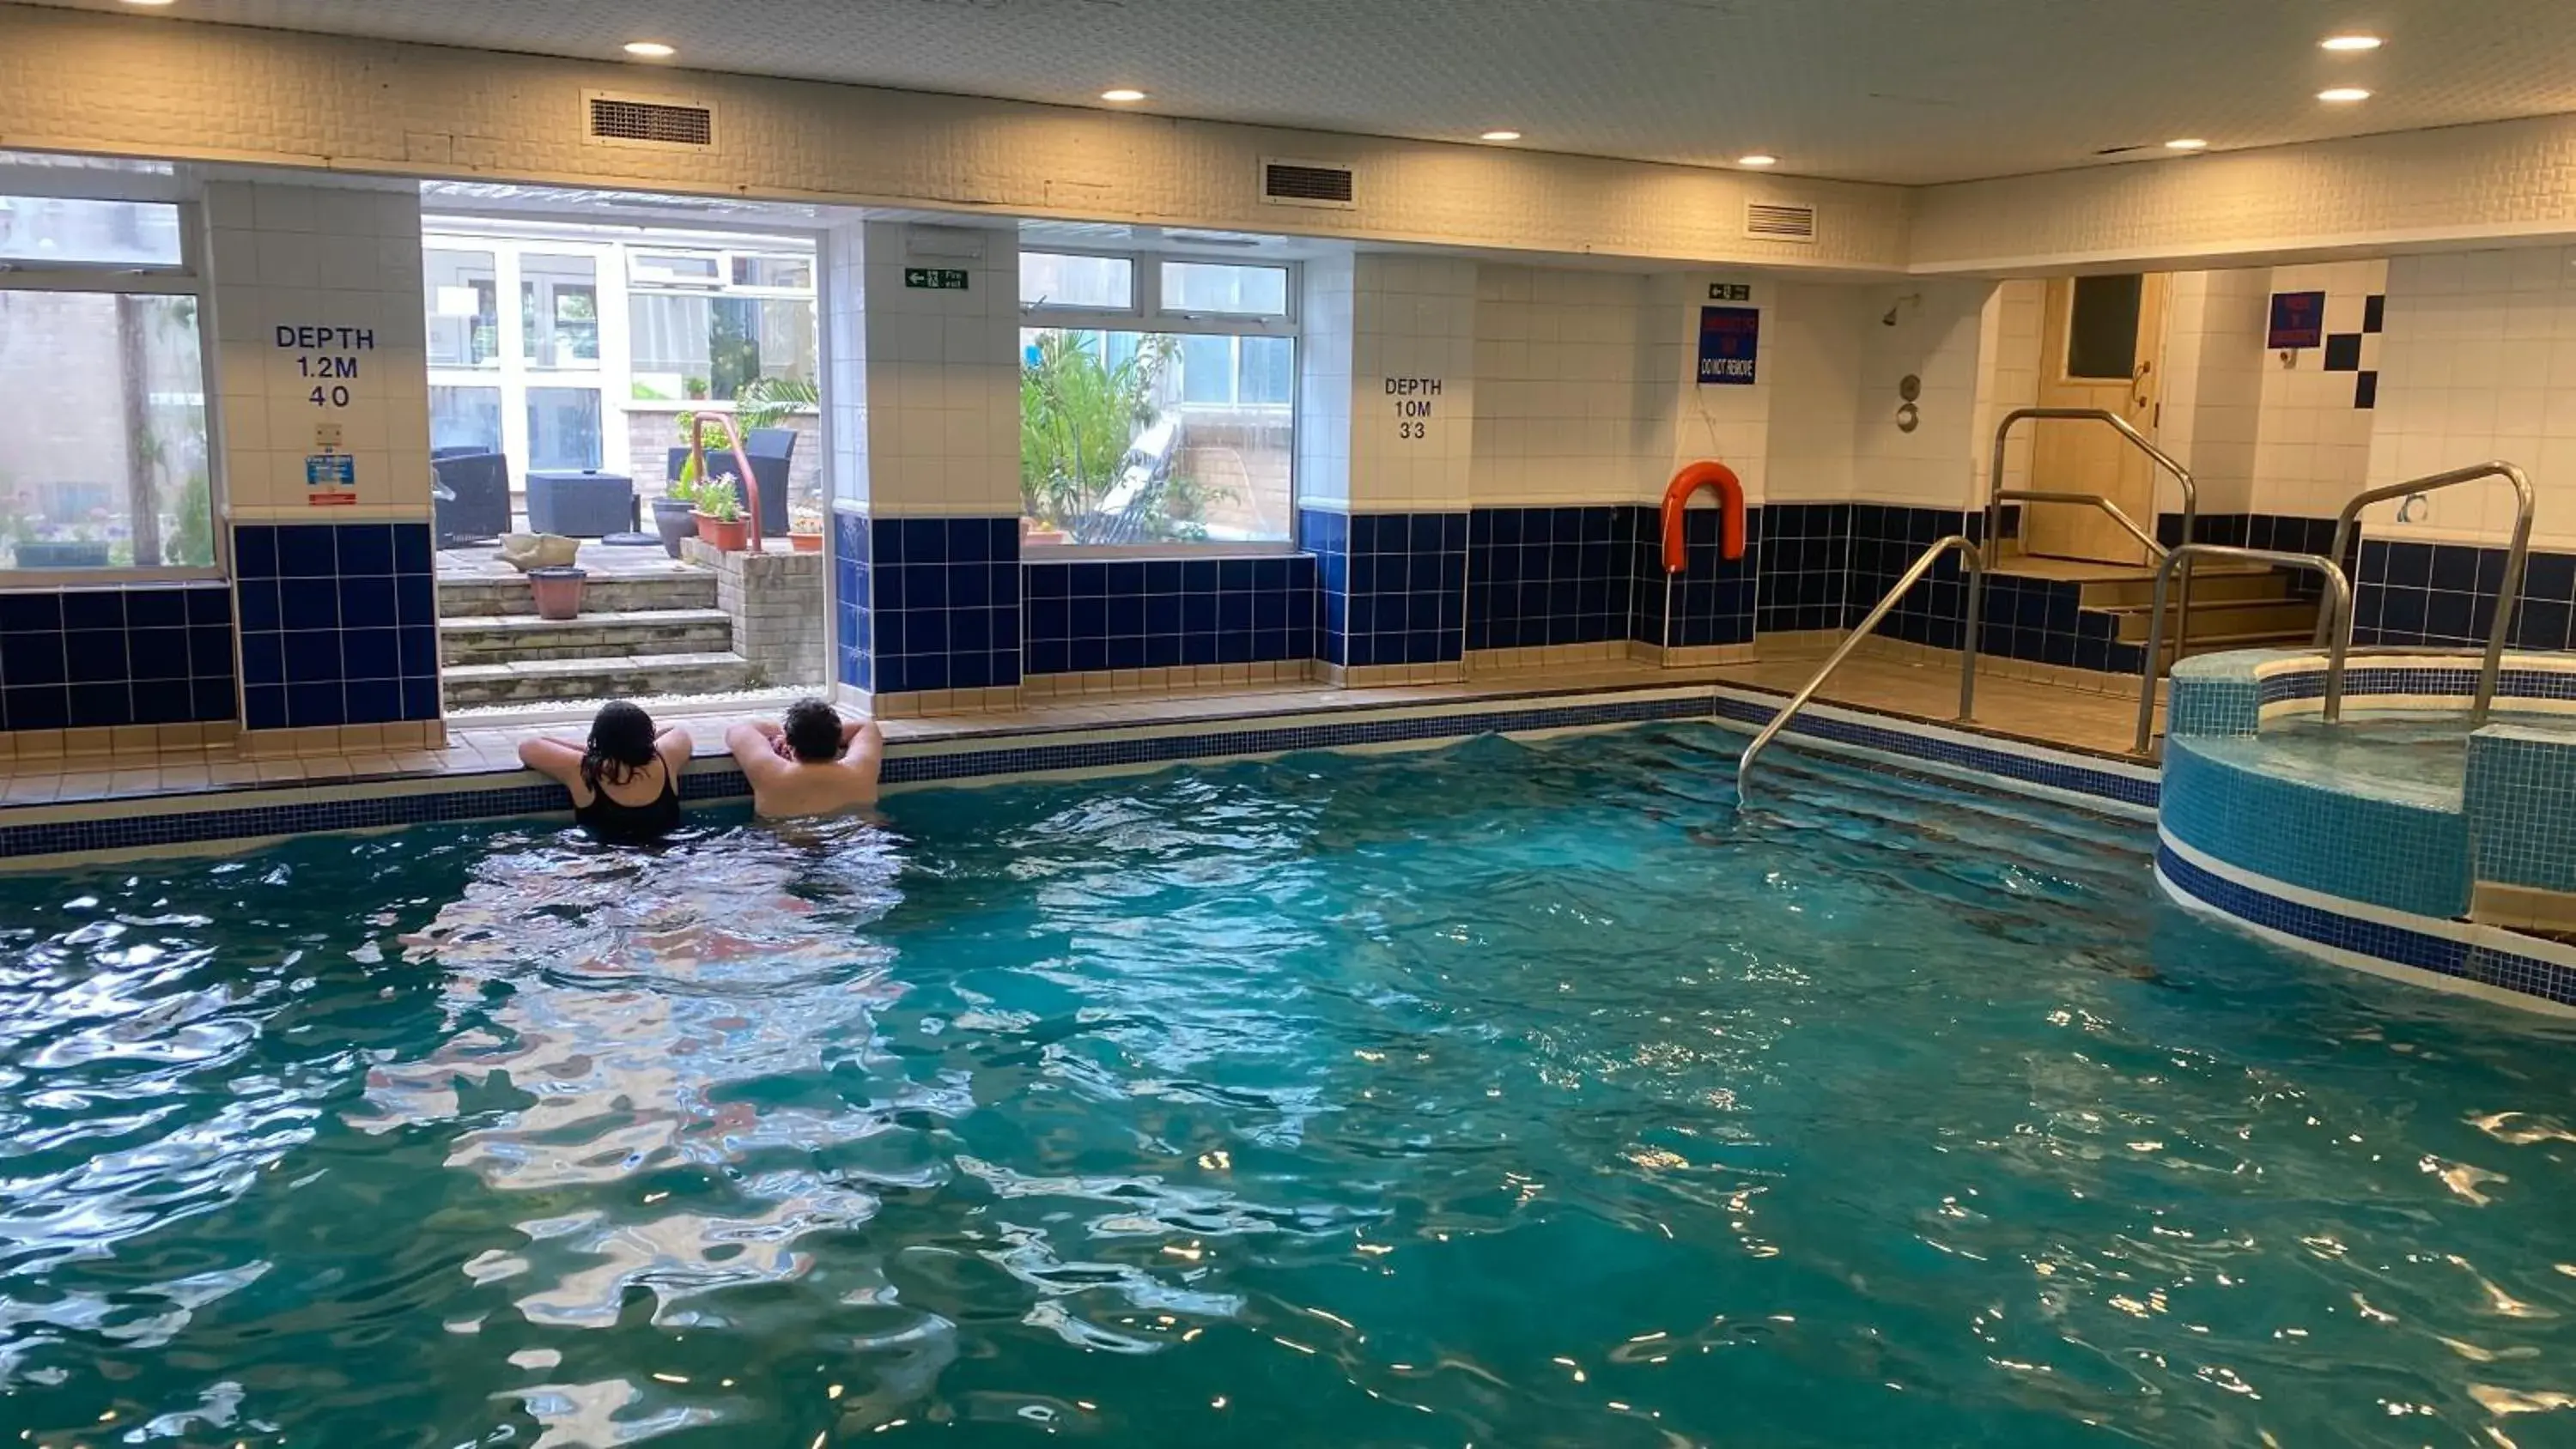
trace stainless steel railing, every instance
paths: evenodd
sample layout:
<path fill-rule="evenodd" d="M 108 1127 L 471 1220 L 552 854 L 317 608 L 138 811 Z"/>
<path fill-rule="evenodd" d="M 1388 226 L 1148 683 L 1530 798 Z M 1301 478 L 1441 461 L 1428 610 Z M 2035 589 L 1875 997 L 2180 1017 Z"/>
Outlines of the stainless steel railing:
<path fill-rule="evenodd" d="M 2129 519 L 2107 498 L 2097 494 L 2042 492 L 2003 489 L 2007 446 L 2012 427 L 2026 420 L 2094 421 L 2106 425 L 2175 479 L 2182 495 L 2182 541 L 2190 543 L 2197 523 L 2197 486 L 2189 470 L 2137 430 L 2123 415 L 2107 409 L 2032 407 L 2011 411 L 1998 423 L 1992 451 L 1983 527 L 1984 545 L 1995 560 L 2001 557 L 2000 533 L 2003 504 L 2008 501 L 2075 503 L 2096 506 L 2111 514 L 2130 533 L 2147 546 L 2153 559 L 2165 553 L 2151 534 Z M 1973 656 L 1981 611 L 1982 581 L 1972 582 L 1967 604 L 1968 652 Z M 2177 601 L 2187 620 L 2178 630 L 2173 649 L 2178 658 L 2185 643 L 2191 588 L 2190 572 L 2186 567 Z M 2150 680 L 2158 673 L 2159 661 L 2151 656 L 2145 663 Z"/>
<path fill-rule="evenodd" d="M 2190 543 L 2169 551 L 2159 568 L 2154 588 L 2145 673 L 2137 716 L 2134 753 L 2152 758 L 2157 676 L 2153 663 L 2163 643 L 2168 587 L 2178 565 L 2186 565 L 2194 557 L 2210 557 L 2304 569 L 2322 574 L 2329 588 L 2325 619 L 2329 627 L 2341 620 L 2348 635 L 2352 609 L 2352 590 L 2340 563 L 2319 555 L 2210 544 Z M 2342 649 L 2329 650 L 2325 686 L 2324 717 L 2329 723 L 2340 719 L 2344 661 Z"/>
<path fill-rule="evenodd" d="M 1914 586 L 1920 583 L 1944 555 L 1954 549 L 1963 554 L 1971 576 L 1971 588 L 1983 579 L 1987 561 L 1977 544 L 1962 534 L 1953 534 L 1930 544 L 1859 624 L 1828 657 L 1817 673 L 1761 730 L 1739 759 L 1737 781 L 1740 802 L 1745 796 L 1745 786 L 1753 760 L 1810 701 L 1822 686 Z M 1963 721 L 1972 717 L 1975 679 L 1974 622 L 1971 614 L 1969 644 L 1963 652 L 1959 717 Z"/>
<path fill-rule="evenodd" d="M 2338 515 L 2331 559 L 2341 568 L 2360 512 L 2372 503 L 2501 477 L 2516 492 L 2517 512 L 2495 612 L 2472 701 L 2471 720 L 2474 725 L 2487 720 L 2500 679 L 2502 657 L 2516 617 L 2534 520 L 2535 500 L 2531 484 L 2519 466 L 2503 461 L 2492 461 L 2363 491 L 2348 501 Z M 2340 635 L 2331 630 L 2332 619 L 2321 618 L 2314 643 L 2329 650 L 2329 681 L 2339 681 L 2344 660 L 2352 646 L 2353 620 L 2347 607 Z"/>

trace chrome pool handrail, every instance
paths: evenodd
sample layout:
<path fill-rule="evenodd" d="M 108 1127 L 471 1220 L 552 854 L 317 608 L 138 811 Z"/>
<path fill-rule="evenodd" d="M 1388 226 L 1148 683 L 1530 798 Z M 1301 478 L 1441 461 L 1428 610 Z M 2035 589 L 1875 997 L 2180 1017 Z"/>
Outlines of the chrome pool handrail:
<path fill-rule="evenodd" d="M 2319 572 L 2328 583 L 2327 622 L 2342 621 L 2348 627 L 2353 608 L 2350 583 L 2338 562 L 2320 555 L 2191 542 L 2170 551 L 2159 568 L 2153 594 L 2146 663 L 2137 718 L 2133 753 L 2143 757 L 2153 757 L 2153 725 L 2157 677 L 2152 661 L 2162 647 L 2168 588 L 2176 566 L 2196 557 L 2211 557 Z M 2345 658 L 2340 646 L 2328 652 L 2323 710 L 2327 722 L 2339 720 Z"/>
<path fill-rule="evenodd" d="M 2516 493 L 2517 513 L 2496 608 L 2470 710 L 2473 725 L 2487 720 L 2500 679 L 2502 657 L 2517 613 L 2535 514 L 2535 495 L 2525 473 L 2513 463 L 2496 460 L 2366 490 L 2352 497 L 2338 514 L 2331 558 L 2340 566 L 2346 555 L 2360 511 L 2373 503 L 2492 478 L 2503 478 Z M 2329 620 L 2321 619 L 2314 643 L 2329 649 L 2330 672 L 2339 678 L 2341 658 L 2352 648 L 2353 620 L 2347 609 L 2339 637 L 2331 631 Z"/>
<path fill-rule="evenodd" d="M 1964 555 L 1972 580 L 1982 578 L 1987 565 L 1979 546 L 1963 534 L 1952 534 L 1930 544 L 1869 613 L 1836 648 L 1809 682 L 1760 730 L 1738 761 L 1737 780 L 1739 803 L 1745 798 L 1745 783 L 1752 762 L 1764 747 L 1804 708 L 1832 674 L 1851 655 L 1901 599 L 1928 574 L 1940 558 L 1954 548 Z M 1973 710 L 1975 652 L 1972 646 L 1964 651 L 1959 719 L 1970 719 Z"/>
<path fill-rule="evenodd" d="M 2197 487 L 2192 475 L 2186 467 L 2151 441 L 2120 413 L 2106 408 L 2026 407 L 2008 412 L 1997 425 L 1991 456 L 1982 535 L 1994 561 L 2002 558 L 2000 535 L 2002 504 L 2008 499 L 2003 484 L 2009 435 L 2015 424 L 2027 420 L 2095 421 L 2105 424 L 2177 481 L 2182 497 L 2181 540 L 2191 542 L 2197 523 Z M 2151 548 L 2151 557 L 2163 554 L 2150 535 L 2125 517 L 2108 498 L 2097 494 L 2065 494 L 2032 498 L 2026 490 L 2012 490 L 2028 501 L 2054 502 L 2089 501 L 2113 513 L 2128 530 Z M 2174 653 L 2179 657 L 2187 636 L 2192 577 L 2186 568 L 2178 600 L 2185 614 L 2174 640 Z M 1982 584 L 1971 582 L 1967 610 L 1970 626 L 1966 649 L 1973 655 L 1976 645 L 1976 622 L 1981 611 Z M 2152 657 L 2147 663 L 2151 677 L 2159 665 Z"/>
<path fill-rule="evenodd" d="M 2098 494 L 2039 490 L 2006 490 L 1993 495 L 1999 501 L 2042 502 L 2094 507 L 2107 515 L 2148 550 L 2151 557 L 2160 561 L 2169 550 L 2107 497 Z"/>

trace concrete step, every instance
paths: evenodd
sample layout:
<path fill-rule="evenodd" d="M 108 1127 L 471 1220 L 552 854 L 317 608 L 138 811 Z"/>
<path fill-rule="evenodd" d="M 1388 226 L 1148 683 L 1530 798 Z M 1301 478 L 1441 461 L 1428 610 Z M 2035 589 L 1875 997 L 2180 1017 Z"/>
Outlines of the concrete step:
<path fill-rule="evenodd" d="M 2316 623 L 2318 606 L 2310 601 L 2258 599 L 2236 600 L 2208 600 L 2193 598 L 2189 633 L 2193 639 L 2312 633 Z M 2105 611 L 2113 614 L 2118 622 L 2117 639 L 2138 644 L 2147 640 L 2154 612 L 2150 605 Z M 2167 631 L 2170 638 L 2174 609 L 2169 603 Z"/>
<path fill-rule="evenodd" d="M 584 613 L 571 621 L 548 621 L 531 614 L 445 617 L 440 626 L 442 663 L 449 665 L 512 663 L 530 660 L 721 652 L 733 646 L 731 620 L 723 611 L 713 608 Z"/>
<path fill-rule="evenodd" d="M 451 706 L 581 701 L 640 696 L 711 693 L 744 689 L 751 683 L 752 667 L 742 656 L 728 651 L 715 651 L 455 665 L 443 669 L 445 696 Z"/>
<path fill-rule="evenodd" d="M 583 600 L 584 613 L 631 613 L 652 610 L 691 610 L 715 608 L 717 601 L 717 579 L 711 570 L 683 570 L 674 566 L 673 571 L 620 576 L 593 572 L 585 585 Z M 535 613 L 529 587 L 524 577 L 512 575 L 500 577 L 441 578 L 437 584 L 441 616 L 484 618 Z"/>

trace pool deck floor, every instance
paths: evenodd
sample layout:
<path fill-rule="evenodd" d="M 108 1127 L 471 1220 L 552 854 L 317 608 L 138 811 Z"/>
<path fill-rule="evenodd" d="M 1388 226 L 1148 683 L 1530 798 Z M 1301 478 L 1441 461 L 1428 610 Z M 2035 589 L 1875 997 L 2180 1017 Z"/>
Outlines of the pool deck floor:
<path fill-rule="evenodd" d="M 1803 685 L 1818 665 L 1812 657 L 1672 670 L 1628 663 L 1484 675 L 1462 683 L 1344 689 L 1314 684 L 1289 684 L 1164 696 L 1114 695 L 1037 701 L 1017 711 L 887 720 L 883 730 L 894 744 L 1348 710 L 1722 684 L 1787 695 Z M 0 760 L 0 808 L 371 779 L 520 773 L 516 745 L 534 734 L 581 735 L 582 720 L 486 724 L 470 719 L 451 722 L 445 749 L 282 755 L 245 753 L 237 742 L 48 753 L 18 752 Z M 2006 676 L 1980 674 L 1975 730 L 2014 739 L 2116 756 L 2127 749 L 2134 725 L 2134 701 Z M 1949 725 L 1956 712 L 1957 670 L 1860 655 L 1843 666 L 1819 701 Z M 746 712 L 740 700 L 657 709 L 657 719 L 689 729 L 697 759 L 721 759 L 723 727 Z"/>

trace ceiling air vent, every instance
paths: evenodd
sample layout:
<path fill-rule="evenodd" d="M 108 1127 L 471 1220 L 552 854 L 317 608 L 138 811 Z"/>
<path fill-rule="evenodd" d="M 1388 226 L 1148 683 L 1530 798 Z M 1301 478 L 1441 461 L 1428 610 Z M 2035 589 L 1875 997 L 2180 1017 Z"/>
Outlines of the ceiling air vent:
<path fill-rule="evenodd" d="M 1273 204 L 1336 209 L 1355 209 L 1354 173 L 1347 168 L 1289 160 L 1265 159 L 1262 163 L 1262 199 Z"/>
<path fill-rule="evenodd" d="M 1745 237 L 1766 240 L 1811 243 L 1817 240 L 1817 209 L 1810 205 L 1777 203 L 1749 202 L 1745 209 L 1744 231 Z"/>
<path fill-rule="evenodd" d="M 705 150 L 715 145 L 715 113 L 711 107 L 600 92 L 583 92 L 586 114 L 585 140 L 593 144 L 666 149 Z"/>

